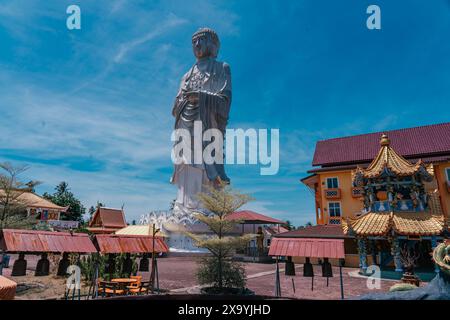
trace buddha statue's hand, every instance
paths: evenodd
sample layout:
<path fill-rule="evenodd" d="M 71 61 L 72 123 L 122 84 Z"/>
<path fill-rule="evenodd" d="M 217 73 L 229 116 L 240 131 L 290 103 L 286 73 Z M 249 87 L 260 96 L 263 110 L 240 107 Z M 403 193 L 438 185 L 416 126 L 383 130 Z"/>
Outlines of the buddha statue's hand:
<path fill-rule="evenodd" d="M 184 99 L 188 101 L 192 104 L 198 104 L 199 100 L 199 92 L 197 91 L 189 91 L 184 94 Z"/>

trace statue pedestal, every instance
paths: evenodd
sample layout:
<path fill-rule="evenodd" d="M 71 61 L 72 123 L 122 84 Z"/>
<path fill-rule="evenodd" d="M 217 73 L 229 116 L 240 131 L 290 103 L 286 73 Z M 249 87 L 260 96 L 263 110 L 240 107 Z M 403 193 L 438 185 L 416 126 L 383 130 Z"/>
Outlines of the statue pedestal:
<path fill-rule="evenodd" d="M 206 236 L 211 234 L 207 226 L 196 219 L 195 218 L 193 212 L 175 205 L 174 209 L 170 211 L 155 211 L 141 217 L 140 224 L 155 224 L 157 228 L 161 229 L 161 231 L 167 235 L 166 242 L 170 249 L 170 252 L 181 252 L 202 253 L 209 252 L 206 249 L 197 247 L 192 239 L 186 235 L 186 232 L 194 233 L 200 236 Z"/>

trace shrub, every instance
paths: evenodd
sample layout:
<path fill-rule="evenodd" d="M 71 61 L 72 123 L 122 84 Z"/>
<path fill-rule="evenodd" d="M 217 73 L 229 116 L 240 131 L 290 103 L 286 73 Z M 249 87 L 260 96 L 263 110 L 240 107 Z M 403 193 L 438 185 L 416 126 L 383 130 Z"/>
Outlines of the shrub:
<path fill-rule="evenodd" d="M 245 285 L 246 274 L 243 265 L 237 262 L 230 259 L 226 259 L 222 261 L 222 287 L 229 288 L 233 287 L 238 288 L 243 288 Z M 219 270 L 219 264 L 217 259 L 213 257 L 206 257 L 201 260 L 197 274 L 198 280 L 201 285 L 210 284 L 214 287 L 220 287 Z"/>

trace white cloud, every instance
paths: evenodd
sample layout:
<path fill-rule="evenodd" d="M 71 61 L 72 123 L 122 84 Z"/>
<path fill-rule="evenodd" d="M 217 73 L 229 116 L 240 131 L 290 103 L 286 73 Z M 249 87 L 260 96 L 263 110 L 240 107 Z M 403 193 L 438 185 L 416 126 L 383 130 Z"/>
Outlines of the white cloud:
<path fill-rule="evenodd" d="M 179 17 L 172 13 L 164 21 L 160 23 L 152 30 L 128 42 L 121 44 L 119 49 L 113 60 L 116 63 L 120 63 L 128 53 L 136 47 L 146 43 L 151 40 L 163 34 L 170 29 L 187 23 L 187 20 Z"/>

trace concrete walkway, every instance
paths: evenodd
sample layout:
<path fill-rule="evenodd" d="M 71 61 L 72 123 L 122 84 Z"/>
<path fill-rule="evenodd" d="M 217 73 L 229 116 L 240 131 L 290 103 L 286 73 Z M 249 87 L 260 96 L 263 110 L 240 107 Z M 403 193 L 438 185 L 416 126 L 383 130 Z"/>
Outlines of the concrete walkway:
<path fill-rule="evenodd" d="M 183 288 L 179 288 L 171 290 L 169 291 L 172 293 L 196 293 L 200 289 L 204 287 L 208 287 L 210 285 L 194 285 L 196 286 L 192 286 Z M 276 272 L 275 268 L 274 270 L 256 273 L 251 275 L 247 275 L 247 279 L 252 279 L 262 277 L 276 273 Z M 281 273 L 285 271 L 285 269 L 281 268 L 279 270 L 280 274 Z M 296 266 L 296 269 L 302 267 L 300 266 Z"/>

